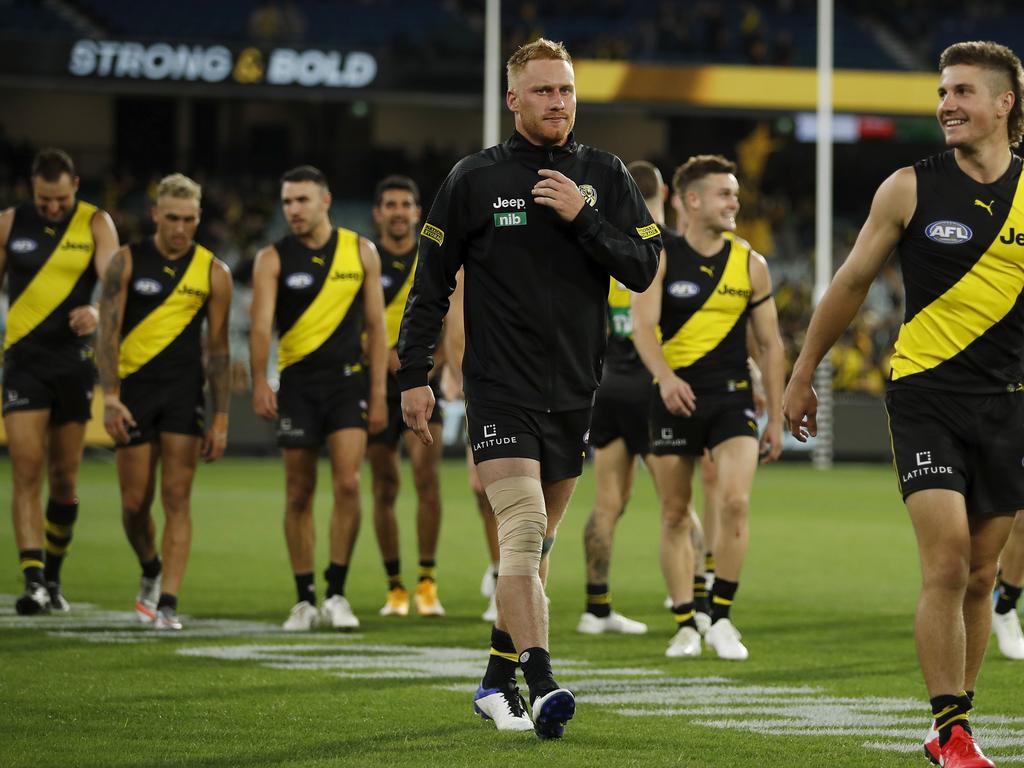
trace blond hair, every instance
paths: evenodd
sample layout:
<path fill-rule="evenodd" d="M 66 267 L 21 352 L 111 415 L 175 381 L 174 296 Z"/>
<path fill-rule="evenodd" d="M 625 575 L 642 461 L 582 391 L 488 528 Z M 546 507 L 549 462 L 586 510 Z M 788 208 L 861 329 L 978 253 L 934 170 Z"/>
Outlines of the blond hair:
<path fill-rule="evenodd" d="M 1024 72 L 1020 59 L 1007 47 L 991 41 L 967 41 L 951 45 L 942 52 L 939 59 L 939 72 L 950 66 L 963 64 L 976 66 L 1005 76 L 1004 87 L 1013 92 L 1014 102 L 1007 118 L 1007 130 L 1010 147 L 1017 147 L 1024 136 Z"/>
<path fill-rule="evenodd" d="M 549 40 L 545 38 L 540 38 L 519 47 L 508 60 L 506 66 L 506 73 L 510 89 L 515 75 L 519 74 L 530 61 L 537 60 L 562 60 L 572 66 L 572 60 L 570 55 L 563 43 Z"/>
<path fill-rule="evenodd" d="M 157 193 L 157 199 L 164 197 L 169 197 L 183 199 L 194 199 L 198 204 L 201 200 L 201 185 L 183 174 L 175 173 L 162 178 L 158 184 Z"/>

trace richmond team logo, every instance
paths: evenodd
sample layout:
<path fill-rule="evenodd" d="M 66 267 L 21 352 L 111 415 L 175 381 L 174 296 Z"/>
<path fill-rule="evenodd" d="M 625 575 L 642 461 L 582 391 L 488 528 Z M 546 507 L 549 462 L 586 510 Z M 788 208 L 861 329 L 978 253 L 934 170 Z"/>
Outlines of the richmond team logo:
<path fill-rule="evenodd" d="M 597 197 L 597 193 L 595 188 L 588 184 L 578 185 L 579 191 L 585 202 L 587 204 L 592 207 L 596 207 Z"/>
<path fill-rule="evenodd" d="M 959 222 L 948 220 L 940 220 L 927 225 L 925 229 L 925 234 L 930 240 L 942 244 L 956 245 L 970 241 L 973 235 L 972 230 L 966 225 Z"/>

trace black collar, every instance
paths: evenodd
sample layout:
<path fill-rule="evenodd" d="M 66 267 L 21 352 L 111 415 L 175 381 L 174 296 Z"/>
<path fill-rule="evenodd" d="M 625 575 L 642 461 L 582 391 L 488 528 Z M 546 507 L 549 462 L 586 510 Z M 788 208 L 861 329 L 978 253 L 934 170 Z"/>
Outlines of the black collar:
<path fill-rule="evenodd" d="M 546 158 L 550 159 L 567 157 L 575 153 L 578 147 L 575 141 L 573 132 L 569 133 L 567 142 L 561 146 L 542 146 L 531 143 L 517 131 L 514 131 L 511 137 L 506 141 L 506 145 L 513 154 L 531 156 L 539 159 Z"/>

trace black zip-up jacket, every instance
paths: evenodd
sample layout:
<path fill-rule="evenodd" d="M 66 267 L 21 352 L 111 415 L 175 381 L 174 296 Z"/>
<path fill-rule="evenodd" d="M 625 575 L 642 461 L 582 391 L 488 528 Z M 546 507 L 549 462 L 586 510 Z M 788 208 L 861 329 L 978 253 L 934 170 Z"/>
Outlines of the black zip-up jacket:
<path fill-rule="evenodd" d="M 662 247 L 660 233 L 627 169 L 616 156 L 575 142 L 571 134 L 565 147 L 534 146 L 517 132 L 504 143 L 464 158 L 454 167 L 438 193 L 420 235 L 418 268 L 402 321 L 398 347 L 401 366 L 398 376 L 403 390 L 426 385 L 432 357 L 460 267 L 465 266 L 464 314 L 466 343 L 463 367 L 465 392 L 469 399 L 513 404 L 539 411 L 562 411 L 590 407 L 600 378 L 607 335 L 607 298 L 610 274 L 633 291 L 644 291 L 654 279 Z M 586 204 L 572 222 L 563 221 L 554 210 L 534 203 L 531 191 L 542 168 L 557 170 L 578 184 Z"/>

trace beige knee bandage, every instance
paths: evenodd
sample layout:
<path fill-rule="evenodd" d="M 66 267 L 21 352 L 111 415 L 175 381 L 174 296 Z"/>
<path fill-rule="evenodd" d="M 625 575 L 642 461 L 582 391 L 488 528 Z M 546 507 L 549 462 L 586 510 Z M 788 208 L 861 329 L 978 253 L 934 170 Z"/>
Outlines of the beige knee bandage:
<path fill-rule="evenodd" d="M 547 520 L 542 487 L 539 479 L 523 476 L 502 479 L 492 483 L 485 489 L 496 518 L 500 557 L 499 576 L 538 576 Z"/>

